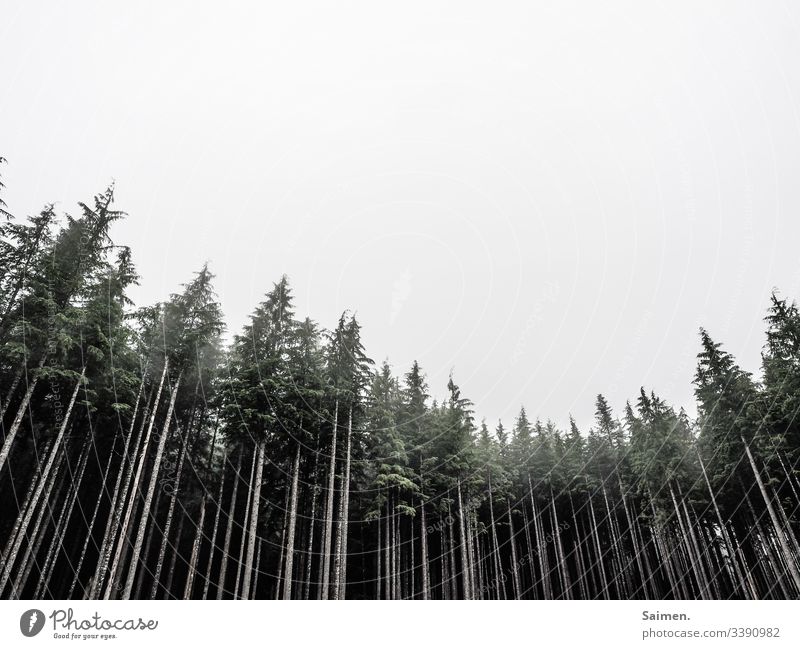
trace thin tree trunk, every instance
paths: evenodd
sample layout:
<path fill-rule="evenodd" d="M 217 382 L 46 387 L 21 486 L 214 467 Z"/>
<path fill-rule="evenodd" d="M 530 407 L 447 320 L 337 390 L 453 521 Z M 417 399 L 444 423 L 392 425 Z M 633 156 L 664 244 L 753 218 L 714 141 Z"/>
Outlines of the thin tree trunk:
<path fill-rule="evenodd" d="M 343 511 L 343 515 L 341 523 L 343 525 L 342 540 L 341 559 L 340 590 L 338 594 L 338 599 L 345 599 L 346 592 L 347 576 L 348 537 L 349 525 L 350 478 L 351 466 L 352 426 L 352 405 L 349 409 L 347 438 L 346 447 L 346 459 L 344 483 L 345 487 L 343 495 L 344 502 Z"/>
<path fill-rule="evenodd" d="M 490 519 L 490 525 L 493 543 L 493 549 L 492 554 L 496 580 L 497 599 L 501 599 L 500 594 L 505 595 L 504 588 L 501 591 L 501 584 L 499 580 L 502 572 L 502 561 L 496 526 L 496 522 L 493 505 L 493 492 L 491 478 L 490 474 L 488 482 L 489 487 L 488 492 Z"/>
<path fill-rule="evenodd" d="M 173 389 L 165 420 L 162 434 L 160 438 L 151 472 L 151 476 L 143 507 L 142 514 L 129 563 L 128 575 L 123 594 L 123 599 L 130 599 L 148 521 L 148 515 L 155 491 L 158 479 L 159 471 L 162 460 L 175 403 L 179 391 L 181 380 L 180 374 Z"/>
<path fill-rule="evenodd" d="M 283 587 L 283 600 L 290 600 L 292 595 L 294 551 L 297 508 L 299 475 L 300 453 L 300 445 L 298 442 L 293 469 L 293 476 L 291 490 L 289 525 L 286 555 L 285 577 Z"/>
<path fill-rule="evenodd" d="M 473 599 L 472 585 L 471 581 L 469 557 L 464 522 L 464 514 L 461 490 L 460 485 L 460 480 L 457 483 L 457 492 L 459 512 L 458 511 L 459 523 L 459 530 L 461 549 L 462 571 L 462 577 L 464 589 L 464 599 L 470 600 Z"/>
<path fill-rule="evenodd" d="M 190 431 L 190 426 L 187 426 L 186 431 L 179 450 L 178 463 L 174 480 L 174 484 L 170 493 L 166 490 L 165 485 L 170 483 L 162 484 L 160 488 L 169 493 L 170 499 L 168 510 L 162 533 L 162 540 L 157 559 L 151 588 L 150 599 L 156 599 L 161 585 L 160 581 L 171 530 L 178 495 L 180 488 L 183 467 L 188 447 Z M 154 517 L 155 522 L 158 513 L 156 509 Z M 176 434 L 180 435 L 179 429 L 176 426 Z"/>
<path fill-rule="evenodd" d="M 333 426 L 329 472 L 328 481 L 328 489 L 325 513 L 324 541 L 323 546 L 323 561 L 321 587 L 321 600 L 327 600 L 329 595 L 330 573 L 330 566 L 333 525 L 333 515 L 335 491 L 335 472 L 339 401 L 336 398 Z"/>
<path fill-rule="evenodd" d="M 185 600 L 190 600 L 195 577 L 201 542 L 204 526 L 206 511 L 206 495 L 204 493 L 201 503 L 200 514 L 200 518 L 196 528 L 196 532 L 192 548 L 183 598 Z"/>
<path fill-rule="evenodd" d="M 115 589 L 122 553 L 125 548 L 133 514 L 137 506 L 137 500 L 142 475 L 146 461 L 148 448 L 165 378 L 168 370 L 168 363 L 166 358 L 152 410 L 147 432 L 141 447 L 141 451 L 133 481 L 128 490 L 128 503 L 123 521 L 119 530 L 119 536 L 116 546 L 103 598 L 108 600 Z M 99 574 L 100 579 L 96 581 L 98 588 L 106 569 L 102 565 Z M 122 498 L 120 505 L 124 505 L 126 498 Z M 109 543 L 113 543 L 113 535 L 109 538 Z"/>
<path fill-rule="evenodd" d="M 49 509 L 47 503 L 42 503 L 33 526 L 32 532 L 28 535 L 25 529 L 20 531 L 19 539 L 27 536 L 28 541 L 17 571 L 15 579 L 11 582 L 12 590 L 12 598 L 20 598 L 22 594 L 19 590 L 19 584 L 27 568 L 31 553 L 36 555 L 42 539 L 40 532 L 44 532 L 42 525 L 45 515 Z M 48 483 L 47 490 L 48 494 L 59 493 L 63 488 L 65 478 L 60 471 L 66 462 L 65 455 L 61 454 L 55 469 Z M 0 583 L 0 595 L 4 589 Z M 57 480 L 59 485 L 54 490 Z M 35 514 L 35 509 L 30 511 Z"/>
<path fill-rule="evenodd" d="M 291 489 L 286 490 L 283 509 L 283 519 L 281 528 L 280 551 L 276 581 L 273 593 L 273 598 L 278 600 L 282 593 L 282 578 L 285 560 L 286 540 L 289 516 L 289 508 Z"/>
<path fill-rule="evenodd" d="M 306 578 L 304 584 L 303 600 L 307 600 L 310 598 L 311 582 L 313 563 L 313 546 L 315 531 L 315 522 L 317 503 L 318 490 L 317 483 L 318 476 L 319 444 L 319 439 L 318 437 L 313 470 L 313 479 L 311 487 L 312 497 L 308 526 L 309 527 L 307 551 L 306 556 Z"/>
<path fill-rule="evenodd" d="M 216 550 L 216 542 L 220 517 L 221 513 L 224 484 L 225 471 L 227 464 L 227 451 L 223 458 L 222 465 L 222 469 L 220 477 L 220 487 L 217 502 L 217 506 L 210 543 L 208 560 L 203 579 L 204 583 L 202 596 L 201 600 L 206 600 L 208 593 L 210 582 L 210 578 L 214 555 Z"/>
<path fill-rule="evenodd" d="M 51 447 L 45 467 L 42 472 L 36 489 L 34 493 L 29 507 L 19 527 L 19 531 L 10 552 L 5 553 L 8 557 L 0 579 L 0 592 L 1 594 L 9 577 L 12 567 L 16 560 L 19 549 L 34 511 L 39 502 L 56 458 L 61 455 L 61 447 L 64 436 L 80 387 L 84 381 L 85 367 L 81 373 L 71 397 L 69 404 L 56 437 Z M 0 461 L 0 468 L 2 468 L 2 461 Z"/>
<path fill-rule="evenodd" d="M 767 507 L 777 539 L 779 543 L 795 588 L 796 594 L 800 594 L 800 573 L 790 551 L 773 506 L 772 502 L 767 493 L 759 471 L 758 470 L 748 444 L 742 434 L 741 439 L 744 445 L 747 456 L 763 499 Z"/>
<path fill-rule="evenodd" d="M 233 594 L 233 599 L 241 599 L 241 594 L 240 587 L 243 574 L 246 547 L 253 491 L 252 488 L 256 465 L 257 457 L 257 452 L 255 448 L 252 454 L 251 469 L 247 484 L 247 495 L 243 520 L 241 527 L 241 535 L 239 543 L 240 546 L 237 566 L 236 579 Z"/>
<path fill-rule="evenodd" d="M 180 548 L 183 532 L 184 524 L 187 516 L 182 511 L 177 530 L 176 538 L 174 544 L 167 580 L 163 597 L 164 600 L 170 599 L 172 595 L 172 589 L 174 578 L 177 559 L 180 553 Z"/>
<path fill-rule="evenodd" d="M 59 552 L 64 551 L 66 556 L 63 541 L 77 500 L 89 457 L 89 449 L 92 439 L 88 436 L 80 455 L 77 479 L 73 476 L 70 492 L 67 496 L 54 529 L 51 542 L 47 553 L 44 568 L 40 573 L 40 578 L 33 598 L 37 600 L 44 596 L 44 588 L 49 589 L 49 584 Z M 65 506 L 68 499 L 69 505 Z"/>
<path fill-rule="evenodd" d="M 114 455 L 114 451 L 119 435 L 118 431 L 112 444 L 109 455 L 103 475 L 100 490 L 86 534 L 77 566 L 74 570 L 74 576 L 69 590 L 66 599 L 71 599 L 82 569 L 89 543 L 92 539 L 94 527 L 96 522 L 102 500 L 102 494 L 105 489 L 112 464 Z"/>
<path fill-rule="evenodd" d="M 44 354 L 33 374 L 33 378 L 28 387 L 18 408 L 17 413 L 5 438 L 0 453 L 0 474 L 1 476 L 12 446 L 33 393 L 38 382 L 41 376 L 41 371 L 44 365 L 47 355 Z"/>
<path fill-rule="evenodd" d="M 148 411 L 150 404 L 146 405 L 138 432 L 132 450 L 130 446 L 132 440 L 141 397 L 145 381 L 145 375 L 143 375 L 132 418 L 129 432 L 126 438 L 124 447 L 118 470 L 106 524 L 95 570 L 88 593 L 88 599 L 96 599 L 100 593 L 111 556 L 115 546 L 114 542 L 121 523 L 122 514 L 126 504 L 136 461 L 139 455 L 139 447 L 147 420 Z M 150 398 L 153 398 L 151 389 Z"/>
<path fill-rule="evenodd" d="M 512 582 L 514 593 L 514 599 L 519 600 L 521 597 L 521 591 L 518 567 L 518 560 L 516 548 L 515 532 L 513 522 L 511 507 L 510 503 L 507 502 L 507 516 L 509 527 L 509 537 L 511 549 L 512 569 Z"/>
<path fill-rule="evenodd" d="M 745 598 L 750 599 L 757 599 L 756 592 L 751 592 L 745 585 L 746 581 L 740 569 L 736 551 L 720 512 L 716 499 L 714 491 L 711 486 L 706 470 L 705 466 L 698 450 L 696 451 L 703 476 L 709 492 L 713 507 L 715 511 L 720 528 L 721 533 L 728 550 L 728 560 L 733 567 L 733 570 L 736 575 L 740 589 Z M 746 564 L 742 563 L 746 568 Z"/>
<path fill-rule="evenodd" d="M 252 575 L 255 546 L 258 528 L 258 518 L 260 499 L 260 494 L 263 472 L 263 466 L 265 445 L 265 441 L 261 440 L 258 444 L 257 453 L 257 461 L 255 482 L 252 484 L 253 496 L 251 509 L 250 530 L 242 591 L 245 597 L 248 597 Z"/>
<path fill-rule="evenodd" d="M 242 453 L 240 451 L 234 477 L 231 499 L 231 503 L 228 512 L 225 536 L 220 568 L 219 581 L 217 585 L 217 592 L 216 599 L 221 600 L 224 591 L 227 571 L 231 538 L 237 500 L 237 495 L 240 478 L 242 459 Z"/>
<path fill-rule="evenodd" d="M 352 421 L 352 407 L 350 407 L 346 443 L 346 449 L 345 470 L 341 477 L 340 486 L 339 519 L 337 529 L 337 535 L 334 556 L 332 598 L 337 600 L 342 598 L 342 579 L 343 565 L 346 561 L 346 551 L 348 527 L 347 523 L 349 504 L 349 479 Z"/>
<path fill-rule="evenodd" d="M 0 404 L 0 425 L 1 425 L 8 407 L 9 407 L 18 386 L 22 377 L 24 368 L 20 368 L 17 372 L 8 391 Z"/>
<path fill-rule="evenodd" d="M 427 529 L 426 520 L 425 505 L 424 500 L 420 499 L 421 525 L 421 551 L 422 555 L 421 559 L 422 565 L 422 596 L 423 600 L 427 600 L 431 598 L 428 556 Z"/>

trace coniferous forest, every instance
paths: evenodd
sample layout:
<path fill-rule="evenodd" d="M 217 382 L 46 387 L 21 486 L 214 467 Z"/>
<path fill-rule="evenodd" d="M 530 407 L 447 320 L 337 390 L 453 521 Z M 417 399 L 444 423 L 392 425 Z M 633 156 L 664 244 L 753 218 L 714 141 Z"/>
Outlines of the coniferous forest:
<path fill-rule="evenodd" d="M 286 276 L 269 286 L 241 332 L 227 332 L 209 268 L 199 268 L 166 302 L 139 307 L 126 296 L 138 279 L 131 250 L 111 239 L 114 223 L 125 216 L 114 204 L 113 186 L 66 216 L 50 205 L 25 220 L 0 207 L 0 594 L 1 598 L 154 599 L 783 599 L 800 597 L 800 420 L 800 313 L 794 302 L 774 294 L 765 317 L 766 340 L 757 377 L 744 370 L 709 332 L 700 331 L 694 384 L 698 415 L 695 421 L 644 387 L 617 411 L 598 394 L 595 423 L 585 431 L 572 422 L 566 431 L 522 408 L 513 423 L 488 427 L 453 375 L 446 386 L 429 386 L 418 363 L 395 374 L 387 363 L 374 363 L 362 345 L 360 323 L 349 311 L 330 324 L 296 316 Z"/>

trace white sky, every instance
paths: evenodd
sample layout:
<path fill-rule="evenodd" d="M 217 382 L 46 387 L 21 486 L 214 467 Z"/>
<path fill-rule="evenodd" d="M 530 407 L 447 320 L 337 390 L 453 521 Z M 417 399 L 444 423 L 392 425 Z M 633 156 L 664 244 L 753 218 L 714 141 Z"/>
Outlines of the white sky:
<path fill-rule="evenodd" d="M 762 319 L 772 287 L 800 297 L 800 181 L 800 38 L 800 8 L 788 2 L 716 3 L 420 3 L 42 2 L 0 0 L 0 153 L 10 161 L 2 170 L 11 212 L 26 216 L 52 200 L 68 211 L 116 178 L 118 205 L 131 215 L 113 234 L 132 247 L 143 282 L 133 295 L 140 304 L 162 299 L 209 259 L 230 327 L 236 329 L 275 279 L 287 272 L 294 286 L 299 312 L 331 327 L 343 308 L 357 310 L 368 351 L 376 361 L 388 357 L 400 373 L 417 357 L 441 396 L 450 368 L 481 416 L 510 421 L 523 402 L 531 413 L 565 424 L 569 411 L 588 426 L 596 392 L 605 392 L 618 412 L 644 383 L 677 405 L 690 405 L 698 328 L 702 323 L 753 371 L 763 343 Z"/>

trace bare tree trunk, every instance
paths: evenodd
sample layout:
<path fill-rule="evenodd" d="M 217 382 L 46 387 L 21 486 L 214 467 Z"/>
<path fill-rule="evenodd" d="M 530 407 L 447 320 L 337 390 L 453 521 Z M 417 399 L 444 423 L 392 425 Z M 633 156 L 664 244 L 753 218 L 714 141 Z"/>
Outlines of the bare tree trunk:
<path fill-rule="evenodd" d="M 168 363 L 165 359 L 161 377 L 145 438 L 141 446 L 141 451 L 134 477 L 129 490 L 129 497 L 125 515 L 119 531 L 119 536 L 116 546 L 103 598 L 108 600 L 115 589 L 122 553 L 125 548 L 132 517 L 137 504 L 141 479 L 147 457 L 147 453 L 164 382 L 168 369 Z M 96 581 L 98 587 L 105 571 L 103 566 L 98 573 L 100 578 Z M 124 497 L 119 506 L 123 506 L 125 502 Z M 109 543 L 113 543 L 113 537 L 109 539 Z"/>
<path fill-rule="evenodd" d="M 163 431 L 157 448 L 148 488 L 143 507 L 142 514 L 129 563 L 128 577 L 123 592 L 123 599 L 130 599 L 148 521 L 148 515 L 158 480 L 159 471 L 162 460 L 175 403 L 179 391 L 181 380 L 180 374 L 173 389 L 165 421 Z"/>
<path fill-rule="evenodd" d="M 20 368 L 17 372 L 8 391 L 5 396 L 6 398 L 0 401 L 0 424 L 2 424 L 6 411 L 9 406 L 23 375 L 23 368 Z"/>
<path fill-rule="evenodd" d="M 64 436 L 80 387 L 84 381 L 85 367 L 81 373 L 74 390 L 67 409 L 56 437 L 51 447 L 45 467 L 42 472 L 36 489 L 33 494 L 30 505 L 19 527 L 19 531 L 10 552 L 5 553 L 8 557 L 0 579 L 0 594 L 4 589 L 10 574 L 12 565 L 15 563 L 19 549 L 34 511 L 39 502 L 56 458 L 62 454 L 61 448 Z M 0 461 L 0 470 L 2 467 L 2 461 Z"/>
<path fill-rule="evenodd" d="M 39 581 L 33 597 L 37 600 L 44 596 L 44 588 L 49 589 L 49 584 L 58 554 L 64 547 L 63 543 L 66 530 L 72 515 L 79 493 L 89 456 L 89 449 L 91 438 L 87 437 L 86 441 L 79 457 L 79 463 L 77 477 L 71 476 L 72 480 L 70 488 L 61 509 L 58 520 L 53 529 L 51 542 L 47 552 L 44 565 L 40 572 Z"/>
<path fill-rule="evenodd" d="M 474 598 L 473 595 L 470 571 L 469 550 L 466 539 L 464 520 L 464 512 L 460 484 L 460 480 L 457 483 L 457 492 L 459 512 L 458 511 L 459 523 L 459 530 L 461 549 L 462 570 L 464 591 L 464 599 L 470 600 Z"/>
<path fill-rule="evenodd" d="M 758 470 L 748 444 L 742 434 L 741 439 L 744 445 L 747 456 L 763 499 L 766 505 L 779 544 L 784 557 L 795 588 L 796 594 L 800 594 L 800 573 L 790 551 L 784 534 L 773 506 L 772 502 L 767 493 L 759 471 Z"/>
<path fill-rule="evenodd" d="M 230 505 L 227 517 L 227 522 L 220 568 L 219 581 L 217 585 L 217 592 L 216 599 L 221 600 L 224 591 L 228 564 L 231 537 L 234 520 L 240 476 L 242 460 L 242 453 L 240 451 L 234 478 Z"/>
<path fill-rule="evenodd" d="M 204 494 L 201 502 L 200 513 L 200 518 L 196 528 L 196 532 L 192 548 L 183 598 L 185 600 L 191 599 L 192 590 L 196 572 L 199 553 L 204 526 L 206 511 L 206 495 Z"/>
<path fill-rule="evenodd" d="M 253 581 L 251 593 L 249 597 L 252 599 L 257 599 L 257 594 L 258 582 L 260 574 L 260 567 L 262 552 L 263 541 L 259 538 L 257 545 L 255 565 Z"/>
<path fill-rule="evenodd" d="M 252 487 L 253 491 L 253 497 L 251 510 L 250 529 L 249 539 L 242 590 L 244 597 L 248 597 L 252 575 L 255 547 L 258 529 L 258 518 L 261 486 L 262 482 L 265 441 L 261 440 L 258 444 L 256 474 L 255 481 Z"/>
<path fill-rule="evenodd" d="M 337 536 L 334 554 L 333 580 L 332 589 L 332 598 L 337 600 L 343 598 L 342 575 L 346 561 L 346 555 L 349 509 L 349 483 L 352 419 L 352 406 L 349 411 L 346 447 L 345 470 L 340 481 L 341 487 L 340 491 L 339 518 L 337 529 Z"/>
<path fill-rule="evenodd" d="M 170 501 L 167 514 L 162 533 L 162 539 L 153 576 L 153 580 L 151 588 L 150 599 L 156 599 L 161 585 L 160 581 L 173 520 L 175 508 L 180 487 L 183 467 L 188 447 L 190 431 L 190 426 L 187 426 L 185 434 L 180 447 L 177 467 L 173 486 L 170 494 L 166 488 L 169 483 L 162 484 L 161 488 L 170 495 Z M 156 509 L 153 517 L 155 521 L 158 513 Z M 180 431 L 176 427 L 176 434 L 180 435 Z"/>
<path fill-rule="evenodd" d="M 502 573 L 502 561 L 496 526 L 496 521 L 494 513 L 491 474 L 488 482 L 489 486 L 488 493 L 490 517 L 490 523 L 493 545 L 492 555 L 496 579 L 497 599 L 501 599 L 500 595 L 505 596 L 505 589 L 501 590 L 501 584 L 499 580 Z"/>
<path fill-rule="evenodd" d="M 518 565 L 518 560 L 516 548 L 515 533 L 510 502 L 507 502 L 507 516 L 509 527 L 509 537 L 511 549 L 512 569 L 512 582 L 514 593 L 514 599 L 519 600 L 521 596 L 521 592 Z"/>
<path fill-rule="evenodd" d="M 700 453 L 696 450 L 702 473 L 709 492 L 713 507 L 715 511 L 722 535 L 728 551 L 728 560 L 733 567 L 741 593 L 748 599 L 758 599 L 755 592 L 751 593 L 746 585 L 745 579 L 740 569 L 736 551 L 720 512 L 713 489 L 712 488 Z"/>
<path fill-rule="evenodd" d="M 458 584 L 455 554 L 455 539 L 453 529 L 453 520 L 450 506 L 448 503 L 448 548 L 449 564 L 448 568 L 450 577 L 449 589 L 451 599 L 458 599 Z M 465 593 L 463 598 L 466 599 Z"/>
<path fill-rule="evenodd" d="M 431 599 L 428 554 L 427 531 L 425 507 L 424 500 L 421 499 L 420 503 L 421 521 L 421 549 L 422 555 L 421 559 L 422 565 L 422 596 L 423 600 Z"/>
<path fill-rule="evenodd" d="M 604 553 L 602 552 L 597 522 L 595 512 L 591 495 L 588 496 L 589 501 L 592 526 L 596 548 L 596 561 L 600 570 L 602 585 L 602 594 L 605 599 L 609 599 L 609 585 L 605 569 L 604 560 Z"/>
<path fill-rule="evenodd" d="M 217 500 L 217 506 L 210 543 L 208 560 L 203 579 L 204 583 L 202 596 L 201 600 L 206 600 L 208 593 L 210 582 L 210 578 L 214 555 L 216 550 L 216 542 L 221 512 L 222 500 L 223 496 L 225 471 L 227 464 L 227 452 L 223 458 L 219 492 Z"/>
<path fill-rule="evenodd" d="M 629 533 L 631 537 L 634 551 L 634 556 L 639 574 L 640 578 L 640 587 L 644 592 L 644 598 L 648 600 L 649 596 L 647 582 L 647 577 L 642 564 L 641 551 L 632 522 L 632 518 L 630 514 L 625 496 L 625 492 L 619 473 L 617 476 L 621 498 L 625 515 Z"/>
<path fill-rule="evenodd" d="M 384 600 L 391 600 L 391 584 L 390 551 L 390 517 L 389 513 L 391 506 L 390 504 L 391 494 L 387 497 L 387 513 L 384 534 L 384 570 L 385 574 L 384 591 Z"/>
<path fill-rule="evenodd" d="M 339 403 L 337 398 L 335 405 L 335 409 L 333 421 L 333 429 L 331 447 L 331 453 L 328 480 L 328 490 L 326 503 L 323 550 L 323 561 L 321 587 L 321 600 L 327 600 L 329 595 L 330 573 L 330 566 L 333 525 L 333 517 L 335 490 L 335 476 L 336 448 L 338 421 L 338 415 Z"/>
<path fill-rule="evenodd" d="M 38 382 L 41 376 L 41 369 L 43 368 L 47 355 L 44 354 L 33 374 L 33 378 L 28 387 L 18 408 L 17 413 L 5 438 L 0 453 L 0 475 L 1 475 L 12 446 L 33 393 Z"/>
<path fill-rule="evenodd" d="M 450 595 L 449 582 L 448 565 L 446 551 L 446 529 L 443 524 L 439 531 L 440 543 L 440 553 L 439 558 L 441 569 L 441 582 L 440 582 L 443 600 L 450 600 Z"/>
<path fill-rule="evenodd" d="M 102 478 L 101 487 L 86 534 L 77 566 L 74 570 L 74 576 L 69 590 L 66 599 L 71 599 L 82 569 L 89 543 L 91 541 L 101 502 L 103 500 L 102 495 L 105 490 L 114 455 L 114 449 L 119 435 L 118 431 L 113 442 Z"/>
<path fill-rule="evenodd" d="M 40 532 L 43 534 L 48 524 L 42 530 L 42 524 L 49 508 L 47 503 L 42 503 L 33 526 L 32 532 L 28 535 L 25 530 L 21 530 L 19 538 L 27 537 L 27 545 L 19 565 L 16 576 L 12 584 L 12 598 L 20 598 L 22 594 L 19 590 L 19 585 L 27 569 L 29 560 L 32 553 L 36 555 L 42 539 Z M 65 482 L 65 478 L 62 474 L 61 469 L 67 463 L 65 454 L 60 454 L 59 459 L 48 483 L 47 493 L 60 493 Z M 2 584 L 0 584 L 0 594 L 2 594 Z M 54 490 L 57 480 L 59 485 Z M 35 514 L 35 509 L 30 511 Z"/>
<path fill-rule="evenodd" d="M 5 565 L 6 558 L 8 553 L 14 545 L 15 540 L 19 534 L 20 528 L 28 510 L 33 493 L 38 484 L 42 474 L 41 469 L 41 465 L 37 465 L 36 469 L 36 473 L 30 483 L 21 507 L 19 507 L 14 527 L 13 527 L 0 556 L 0 565 Z M 47 456 L 52 442 L 48 441 L 42 451 L 42 456 Z"/>
<path fill-rule="evenodd" d="M 290 600 L 292 595 L 294 550 L 297 509 L 300 453 L 300 444 L 298 443 L 294 461 L 290 503 L 289 527 L 286 554 L 285 577 L 283 587 L 283 600 Z"/>
<path fill-rule="evenodd" d="M 382 593 L 383 585 L 382 536 L 381 515 L 379 510 L 377 517 L 377 551 L 376 560 L 377 568 L 376 591 L 376 600 L 382 600 Z"/>
<path fill-rule="evenodd" d="M 350 476 L 351 468 L 352 426 L 352 405 L 349 410 L 348 421 L 348 430 L 347 434 L 345 476 L 344 480 L 345 488 L 343 495 L 344 503 L 343 509 L 344 513 L 341 521 L 343 526 L 341 558 L 340 591 L 338 594 L 338 599 L 345 599 L 346 592 L 347 576 L 348 537 L 349 525 Z"/>
<path fill-rule="evenodd" d="M 172 590 L 177 559 L 180 553 L 180 549 L 186 515 L 182 511 L 180 518 L 175 541 L 173 547 L 173 552 L 171 557 L 170 566 L 168 571 L 168 575 L 163 597 L 164 600 L 170 599 L 172 595 Z"/>
<path fill-rule="evenodd" d="M 95 570 L 88 593 L 88 599 L 96 599 L 100 593 L 112 552 L 115 546 L 114 542 L 120 526 L 122 514 L 126 504 L 134 469 L 139 453 L 139 447 L 147 420 L 148 408 L 150 404 L 146 406 L 136 438 L 132 449 L 130 446 L 135 428 L 135 424 L 145 380 L 143 375 L 132 418 L 129 433 L 125 440 L 124 447 L 118 470 L 106 524 Z M 152 398 L 152 389 L 150 396 Z"/>
<path fill-rule="evenodd" d="M 317 480 L 318 474 L 317 474 L 319 454 L 319 443 L 318 441 L 313 471 L 312 496 L 311 508 L 309 518 L 309 526 L 308 541 L 306 557 L 306 578 L 304 588 L 303 599 L 307 601 L 310 597 L 311 579 L 313 564 L 313 548 L 315 529 L 315 520 L 317 505 L 317 497 L 318 493 Z"/>
<path fill-rule="evenodd" d="M 694 549 L 689 538 L 689 534 L 684 523 L 683 518 L 670 480 L 668 486 L 682 537 L 684 546 L 686 547 L 691 570 L 694 575 L 698 585 L 699 593 L 701 599 L 708 599 L 707 583 L 701 574 L 700 557 L 694 555 Z"/>
<path fill-rule="evenodd" d="M 283 519 L 281 528 L 280 551 L 278 566 L 276 576 L 277 576 L 274 589 L 274 599 L 278 600 L 282 592 L 282 578 L 284 566 L 286 545 L 285 545 L 287 533 L 289 514 L 289 508 L 291 489 L 287 489 L 285 494 L 283 510 Z"/>
<path fill-rule="evenodd" d="M 149 528 L 142 556 L 145 563 L 151 555 L 152 544 L 157 525 L 150 525 Z M 141 595 L 146 575 L 149 571 L 145 570 L 140 570 L 137 578 L 134 597 L 137 600 L 141 599 Z M 154 513 L 160 509 L 160 503 L 162 494 L 160 490 L 156 496 L 149 516 L 154 517 Z"/>
<path fill-rule="evenodd" d="M 544 536 L 541 527 L 541 520 L 537 509 L 530 475 L 528 474 L 529 495 L 531 502 L 534 531 L 537 541 L 536 553 L 539 560 L 539 565 L 542 578 L 542 583 L 543 597 L 546 599 L 553 599 L 552 589 L 550 583 L 550 574 L 544 541 Z"/>
<path fill-rule="evenodd" d="M 247 496 L 241 532 L 239 554 L 237 566 L 236 579 L 233 594 L 233 599 L 241 599 L 241 594 L 240 587 L 244 566 L 245 552 L 247 540 L 247 534 L 249 527 L 249 522 L 253 491 L 253 480 L 255 473 L 257 458 L 257 452 L 255 449 L 252 455 L 251 469 L 247 485 Z"/>

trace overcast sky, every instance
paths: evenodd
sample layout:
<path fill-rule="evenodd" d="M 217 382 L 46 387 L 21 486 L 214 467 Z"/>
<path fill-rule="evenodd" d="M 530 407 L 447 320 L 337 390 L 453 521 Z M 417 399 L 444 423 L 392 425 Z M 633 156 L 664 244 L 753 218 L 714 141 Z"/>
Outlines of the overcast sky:
<path fill-rule="evenodd" d="M 118 206 L 131 216 L 113 230 L 116 241 L 131 245 L 142 279 L 133 296 L 141 304 L 163 299 L 209 260 L 229 325 L 235 330 L 282 272 L 290 276 L 299 313 L 332 327 L 343 308 L 357 311 L 369 354 L 403 372 L 415 357 L 427 372 L 434 394 L 442 395 L 450 369 L 480 415 L 509 422 L 520 407 L 564 425 L 571 411 L 583 426 L 590 424 L 595 393 L 604 392 L 618 411 L 643 386 L 693 410 L 691 378 L 702 324 L 750 369 L 757 371 L 770 290 L 800 297 L 800 8 L 790 2 L 646 3 L 421 3 L 46 2 L 0 0 L 0 154 L 10 161 L 2 170 L 10 210 L 23 217 L 50 201 L 69 211 L 116 179 Z"/>

